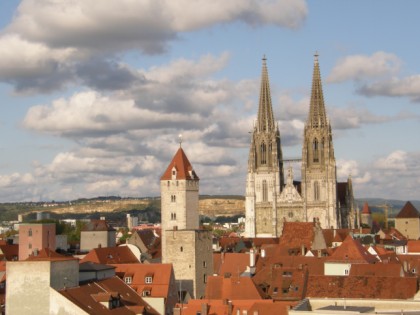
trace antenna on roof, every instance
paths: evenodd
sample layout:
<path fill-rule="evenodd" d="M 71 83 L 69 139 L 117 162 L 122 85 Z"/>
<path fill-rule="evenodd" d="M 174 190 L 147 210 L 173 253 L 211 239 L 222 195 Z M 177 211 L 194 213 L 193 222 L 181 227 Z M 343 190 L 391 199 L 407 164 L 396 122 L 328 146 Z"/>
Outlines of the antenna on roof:
<path fill-rule="evenodd" d="M 178 137 L 180 147 L 182 147 L 182 142 L 183 138 L 182 140 L 182 134 L 179 134 Z"/>

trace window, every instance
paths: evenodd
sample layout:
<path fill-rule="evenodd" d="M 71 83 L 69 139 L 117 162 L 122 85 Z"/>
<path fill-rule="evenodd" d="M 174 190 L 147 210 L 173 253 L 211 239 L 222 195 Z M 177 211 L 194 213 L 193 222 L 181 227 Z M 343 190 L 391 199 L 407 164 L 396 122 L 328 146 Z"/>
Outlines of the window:
<path fill-rule="evenodd" d="M 203 283 L 207 283 L 207 276 L 205 273 L 203 276 Z"/>
<path fill-rule="evenodd" d="M 171 195 L 171 202 L 176 202 L 176 195 Z"/>
<path fill-rule="evenodd" d="M 151 284 L 153 282 L 153 278 L 150 276 L 146 276 L 145 279 L 145 283 L 147 284 Z"/>
<path fill-rule="evenodd" d="M 176 175 L 176 171 L 174 169 L 172 172 L 173 177 L 174 176 Z"/>
<path fill-rule="evenodd" d="M 269 201 L 268 200 L 268 194 L 267 181 L 265 180 L 264 179 L 262 185 L 262 189 L 263 197 L 262 195 L 263 202 Z"/>
<path fill-rule="evenodd" d="M 315 138 L 313 142 L 313 162 L 319 162 L 319 153 L 318 149 L 319 145 L 318 144 L 318 140 Z"/>
<path fill-rule="evenodd" d="M 176 220 L 176 213 L 171 213 L 171 220 Z"/>
<path fill-rule="evenodd" d="M 261 145 L 260 149 L 261 159 L 261 165 L 265 165 L 267 162 L 267 153 L 266 144 L 263 142 Z"/>
<path fill-rule="evenodd" d="M 128 276 L 124 278 L 125 283 L 127 284 L 131 284 L 132 282 L 132 277 Z"/>
<path fill-rule="evenodd" d="M 314 200 L 317 201 L 321 198 L 320 197 L 319 185 L 318 181 L 315 181 L 314 184 Z"/>
<path fill-rule="evenodd" d="M 206 261 L 203 261 L 203 267 L 206 268 L 207 266 Z"/>
<path fill-rule="evenodd" d="M 182 253 L 183 251 L 183 247 L 181 245 L 180 250 Z"/>
<path fill-rule="evenodd" d="M 28 236 L 32 236 L 32 229 L 30 228 L 28 232 Z"/>
<path fill-rule="evenodd" d="M 349 270 L 347 269 L 344 270 L 345 275 L 348 275 L 349 274 Z"/>
<path fill-rule="evenodd" d="M 30 249 L 32 249 L 32 244 L 30 242 L 28 245 L 29 250 Z"/>

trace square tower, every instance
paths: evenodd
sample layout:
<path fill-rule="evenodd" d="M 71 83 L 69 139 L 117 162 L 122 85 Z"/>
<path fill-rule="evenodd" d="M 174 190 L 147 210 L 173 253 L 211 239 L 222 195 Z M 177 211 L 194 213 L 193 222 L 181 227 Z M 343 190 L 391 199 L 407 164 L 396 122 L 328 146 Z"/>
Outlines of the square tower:
<path fill-rule="evenodd" d="M 165 171 L 161 178 L 161 216 L 162 238 L 162 263 L 172 263 L 178 288 L 189 293 L 191 297 L 199 298 L 204 295 L 205 287 L 205 283 L 208 275 L 212 273 L 212 241 L 210 232 L 199 230 L 199 216 L 198 212 L 199 198 L 199 179 L 192 167 L 182 148 L 180 147 Z"/>
<path fill-rule="evenodd" d="M 19 225 L 19 260 L 24 260 L 26 259 L 35 252 L 36 253 L 46 248 L 55 251 L 56 247 L 56 228 L 55 223 L 23 223 Z"/>

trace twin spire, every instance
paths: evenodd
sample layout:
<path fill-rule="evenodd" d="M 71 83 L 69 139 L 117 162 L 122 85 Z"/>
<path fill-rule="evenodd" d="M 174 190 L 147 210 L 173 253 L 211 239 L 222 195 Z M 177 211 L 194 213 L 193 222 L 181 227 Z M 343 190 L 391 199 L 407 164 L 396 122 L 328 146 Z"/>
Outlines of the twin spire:
<path fill-rule="evenodd" d="M 262 60 L 263 62 L 262 68 L 261 83 L 260 94 L 258 115 L 257 124 L 257 131 L 262 132 L 270 132 L 275 130 L 275 122 L 272 107 L 269 80 L 267 67 L 266 62 L 266 57 L 264 56 Z"/>
<path fill-rule="evenodd" d="M 318 53 L 316 52 L 314 56 L 314 65 L 311 94 L 309 115 L 308 117 L 307 126 L 311 128 L 323 128 L 327 126 L 327 119 L 323 94 L 321 77 L 318 59 Z M 259 105 L 257 124 L 257 130 L 260 132 L 270 132 L 275 130 L 275 122 L 272 107 L 272 105 L 268 73 L 265 54 L 263 58 L 261 81 Z"/>
<path fill-rule="evenodd" d="M 325 107 L 322 86 L 321 78 L 318 60 L 318 53 L 316 52 L 314 56 L 314 66 L 312 83 L 312 87 L 310 103 L 310 110 L 308 119 L 307 126 L 311 128 L 324 128 L 327 124 L 326 112 Z"/>

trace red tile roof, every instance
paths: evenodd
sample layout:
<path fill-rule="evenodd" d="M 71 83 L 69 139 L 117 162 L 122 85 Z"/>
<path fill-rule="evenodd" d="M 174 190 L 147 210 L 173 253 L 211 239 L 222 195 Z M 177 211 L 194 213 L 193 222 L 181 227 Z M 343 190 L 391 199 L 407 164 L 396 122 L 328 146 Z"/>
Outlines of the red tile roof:
<path fill-rule="evenodd" d="M 314 223 L 310 222 L 285 222 L 283 227 L 283 231 L 281 235 L 279 244 L 288 248 L 301 248 L 302 244 L 307 249 L 311 249 L 314 238 Z"/>
<path fill-rule="evenodd" d="M 334 251 L 331 256 L 326 259 L 326 261 L 331 262 L 339 262 L 360 263 L 374 263 L 378 260 L 372 255 L 363 247 L 358 240 L 354 240 L 349 234 L 341 245 Z"/>
<path fill-rule="evenodd" d="M 186 304 L 182 304 L 182 315 L 195 315 L 202 311 L 203 306 L 209 315 L 224 315 L 229 314 L 229 308 L 231 309 L 230 314 L 244 314 L 245 310 L 247 314 L 270 315 L 287 315 L 289 309 L 298 303 L 292 301 L 286 302 L 276 302 L 272 300 L 232 300 L 230 301 L 222 300 L 199 299 L 201 300 L 191 300 Z M 181 304 L 176 306 L 181 307 Z"/>
<path fill-rule="evenodd" d="M 104 314 L 127 315 L 142 314 L 146 310 L 147 314 L 160 314 L 149 305 L 134 291 L 121 280 L 117 276 L 103 280 L 94 282 L 74 288 L 67 288 L 58 292 L 89 314 Z M 120 298 L 120 307 L 109 309 L 100 302 L 109 301 L 109 299 L 117 299 Z"/>
<path fill-rule="evenodd" d="M 29 256 L 26 260 L 29 261 L 55 261 L 74 260 L 78 260 L 72 256 L 65 256 L 57 253 L 47 248 L 45 248 L 40 251 L 39 251 L 37 255 L 33 254 Z"/>
<path fill-rule="evenodd" d="M 396 218 L 419 218 L 420 216 L 419 212 L 418 211 L 412 204 L 409 200 L 403 207 L 397 215 Z"/>
<path fill-rule="evenodd" d="M 360 213 L 365 214 L 371 214 L 371 212 L 369 206 L 367 202 L 365 202 L 363 208 L 362 212 Z"/>
<path fill-rule="evenodd" d="M 172 264 L 116 264 L 116 273 L 123 281 L 125 277 L 132 277 L 130 285 L 140 294 L 148 287 L 150 287 L 150 297 L 163 297 L 167 299 L 169 295 L 170 287 L 174 281 L 174 274 Z M 152 283 L 146 283 L 145 278 L 148 276 L 152 276 Z"/>
<path fill-rule="evenodd" d="M 172 171 L 174 167 L 176 171 L 176 179 L 179 180 L 199 180 L 199 179 L 192 167 L 192 166 L 182 148 L 180 147 L 174 156 L 163 175 L 162 174 L 161 180 L 172 180 Z"/>
<path fill-rule="evenodd" d="M 10 261 L 19 259 L 18 258 L 19 252 L 19 245 L 15 244 L 9 244 L 5 243 L 7 244 L 2 244 L 0 245 L 0 249 L 4 256 L 6 260 Z"/>
<path fill-rule="evenodd" d="M 104 220 L 98 220 L 92 219 L 90 222 L 83 226 L 82 232 L 83 231 L 115 231 L 115 229 L 108 225 L 106 221 Z"/>
<path fill-rule="evenodd" d="M 81 263 L 89 261 L 94 262 L 100 264 L 120 264 L 135 263 L 139 263 L 139 261 L 129 248 L 128 246 L 120 246 L 118 247 L 111 247 L 97 248 L 90 251 L 81 261 Z"/>
<path fill-rule="evenodd" d="M 223 276 L 228 273 L 232 275 L 236 275 L 241 274 L 246 270 L 250 263 L 250 253 L 213 253 L 213 260 L 214 274 Z M 255 262 L 259 256 L 259 255 L 255 255 Z"/>
<path fill-rule="evenodd" d="M 350 269 L 350 276 L 367 276 L 384 277 L 382 276 L 391 277 L 400 277 L 404 275 L 402 265 L 399 263 L 379 263 L 375 264 L 354 264 Z"/>
<path fill-rule="evenodd" d="M 251 299 L 253 300 L 258 299 L 262 299 L 260 294 L 258 290 L 252 280 L 248 277 L 240 277 L 234 276 L 227 278 L 220 276 L 209 276 L 208 281 L 206 287 L 205 295 L 206 299 Z"/>
<path fill-rule="evenodd" d="M 398 299 L 412 299 L 417 291 L 417 277 L 387 277 L 365 276 L 321 276 L 310 275 L 308 281 L 307 292 L 306 296 L 314 298 L 353 298 Z"/>
<path fill-rule="evenodd" d="M 420 240 L 408 240 L 407 245 L 407 249 L 408 253 L 420 253 Z"/>

